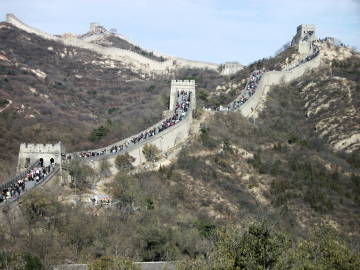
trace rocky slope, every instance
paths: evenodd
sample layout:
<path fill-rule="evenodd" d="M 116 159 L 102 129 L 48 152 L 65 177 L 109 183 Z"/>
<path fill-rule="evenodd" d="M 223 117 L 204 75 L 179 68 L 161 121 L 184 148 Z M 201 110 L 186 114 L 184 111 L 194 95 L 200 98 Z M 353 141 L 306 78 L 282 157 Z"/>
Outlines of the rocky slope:
<path fill-rule="evenodd" d="M 297 85 L 301 92 L 302 98 L 306 101 L 305 105 L 306 115 L 313 123 L 319 137 L 324 138 L 327 142 L 335 151 L 356 152 L 360 151 L 360 90 L 359 86 L 360 62 L 360 54 L 353 51 L 348 48 L 329 46 L 325 44 L 322 47 L 322 58 L 327 62 L 327 66 L 310 77 L 306 78 Z"/>

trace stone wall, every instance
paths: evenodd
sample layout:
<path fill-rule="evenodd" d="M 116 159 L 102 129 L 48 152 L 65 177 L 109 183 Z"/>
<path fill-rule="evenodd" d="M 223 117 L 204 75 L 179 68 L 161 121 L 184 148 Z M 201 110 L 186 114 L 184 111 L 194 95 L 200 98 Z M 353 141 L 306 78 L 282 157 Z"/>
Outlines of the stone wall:
<path fill-rule="evenodd" d="M 240 106 L 239 110 L 243 116 L 248 117 L 257 117 L 258 108 L 264 100 L 268 91 L 272 85 L 276 85 L 283 81 L 284 83 L 289 82 L 302 76 L 309 70 L 319 67 L 321 63 L 320 55 L 319 55 L 310 61 L 303 64 L 295 68 L 290 71 L 272 71 L 264 73 L 260 81 L 254 94 L 249 99 L 246 103 Z"/>
<path fill-rule="evenodd" d="M 124 150 L 123 151 L 111 154 L 102 155 L 81 159 L 82 162 L 86 162 L 95 169 L 99 168 L 102 160 L 108 160 L 112 166 L 112 173 L 116 173 L 115 162 L 116 156 L 127 153 L 132 156 L 135 160 L 133 163 L 134 167 L 147 161 L 142 151 L 145 144 L 150 144 L 154 145 L 163 153 L 167 152 L 178 145 L 184 142 L 189 137 L 192 121 L 192 112 L 196 107 L 196 94 L 195 89 L 196 85 L 194 80 L 172 80 L 171 86 L 170 103 L 170 112 L 174 111 L 176 102 L 177 92 L 183 90 L 188 91 L 192 91 L 191 101 L 189 109 L 186 117 L 175 125 L 162 131 L 154 136 L 149 138 L 142 142 L 131 145 Z M 110 149 L 114 146 L 124 145 L 127 142 L 132 138 L 137 136 L 145 131 L 141 131 L 141 132 L 102 148 L 97 149 L 87 150 L 84 152 L 101 152 L 106 149 L 106 153 L 110 153 Z M 164 119 L 146 129 L 148 130 L 152 129 L 160 125 L 164 120 Z M 72 156 L 78 156 L 79 152 L 77 153 L 71 153 Z"/>
<path fill-rule="evenodd" d="M 162 62 L 156 61 L 131 51 L 118 48 L 105 47 L 87 42 L 76 37 L 67 36 L 65 37 L 57 37 L 41 31 L 26 24 L 21 21 L 12 14 L 6 14 L 6 20 L 7 22 L 22 30 L 39 36 L 45 39 L 61 42 L 65 45 L 91 50 L 97 53 L 113 60 L 125 62 L 129 64 L 134 70 L 139 70 L 145 72 L 152 72 L 163 73 L 178 68 L 186 67 L 195 68 L 200 68 L 217 70 L 218 65 L 210 63 L 194 61 L 173 57 L 169 57 L 166 61 Z"/>
<path fill-rule="evenodd" d="M 137 166 L 147 161 L 142 151 L 145 144 L 150 144 L 154 145 L 163 153 L 167 152 L 176 146 L 182 143 L 187 139 L 189 135 L 192 122 L 192 116 L 190 112 L 187 118 L 182 121 L 178 123 L 174 126 L 167 129 L 155 136 L 146 141 L 136 144 L 132 150 L 131 146 L 127 151 L 131 156 L 135 158 L 133 165 Z M 111 161 L 114 162 L 115 158 Z"/>
<path fill-rule="evenodd" d="M 81 159 L 82 162 L 85 162 L 93 168 L 95 169 L 99 169 L 101 165 L 102 160 L 106 159 L 110 163 L 111 167 L 111 173 L 116 174 L 117 170 L 115 166 L 115 161 L 117 156 L 127 153 L 135 159 L 132 165 L 137 166 L 143 164 L 146 160 L 144 155 L 142 151 L 145 144 L 155 145 L 163 154 L 170 151 L 173 148 L 185 142 L 188 137 L 189 136 L 192 122 L 192 113 L 190 109 L 187 117 L 180 122 L 175 125 L 144 141 L 130 146 L 121 152 L 112 154 L 104 155 Z M 132 136 L 112 145 L 119 145 L 128 140 L 134 136 Z M 93 151 L 100 151 L 98 149 Z M 109 148 L 110 146 L 105 147 Z"/>
<path fill-rule="evenodd" d="M 230 75 L 234 74 L 244 68 L 244 66 L 237 62 L 226 62 L 222 71 L 221 72 L 222 75 Z"/>
<path fill-rule="evenodd" d="M 15 17 L 15 15 L 11 14 L 6 14 L 6 22 L 7 22 L 24 31 L 30 33 L 37 35 L 45 39 L 50 40 L 56 41 L 60 41 L 60 38 L 54 36 L 32 27 L 24 23 Z"/>

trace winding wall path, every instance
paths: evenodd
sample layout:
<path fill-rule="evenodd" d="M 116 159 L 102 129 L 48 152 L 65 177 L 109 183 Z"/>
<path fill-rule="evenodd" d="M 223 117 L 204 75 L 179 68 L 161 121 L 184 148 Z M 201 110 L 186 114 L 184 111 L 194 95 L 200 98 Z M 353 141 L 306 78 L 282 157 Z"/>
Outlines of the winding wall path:
<path fill-rule="evenodd" d="M 237 109 L 243 116 L 248 117 L 257 117 L 260 107 L 263 103 L 266 97 L 267 92 L 269 91 L 271 86 L 283 82 L 287 83 L 304 75 L 308 71 L 319 67 L 321 63 L 321 57 L 319 53 L 315 58 L 311 60 L 296 67 L 289 71 L 270 71 L 263 74 L 259 82 L 255 92 L 244 104 Z"/>
<path fill-rule="evenodd" d="M 144 134 L 144 131 L 113 144 L 102 148 L 84 151 L 87 152 L 95 152 L 99 153 L 106 149 L 106 154 L 81 158 L 76 158 L 91 165 L 92 167 L 97 168 L 101 166 L 101 161 L 105 159 L 111 164 L 112 172 L 116 172 L 115 160 L 118 155 L 122 155 L 127 153 L 134 158 L 133 166 L 141 165 L 146 159 L 142 150 L 145 144 L 151 144 L 156 146 L 162 153 L 166 152 L 185 141 L 188 137 L 190 132 L 192 121 L 192 111 L 195 107 L 195 89 L 190 96 L 189 106 L 186 112 L 184 112 L 185 116 L 182 120 L 179 118 L 178 122 L 152 136 L 130 145 L 122 150 L 114 153 L 109 152 L 111 148 L 116 145 L 122 145 L 140 134 Z M 66 167 L 67 163 L 77 157 L 79 153 L 69 153 L 74 157 L 69 160 L 63 160 L 60 164 L 56 164 L 55 169 L 50 173 L 38 184 L 28 182 L 24 194 L 37 186 L 47 182 L 53 178 L 63 165 Z M 0 186 L 0 192 L 5 188 L 12 187 L 19 179 L 23 179 L 26 174 L 34 167 L 39 166 L 39 160 L 37 162 L 10 181 Z M 146 131 L 158 126 L 165 121 L 169 119 L 169 116 L 151 127 L 145 130 Z M 1 204 L 0 206 L 6 205 L 15 201 L 19 198 L 12 198 Z M 191 84 L 191 87 L 195 87 L 195 82 L 181 81 L 186 84 Z M 178 101 L 182 99 L 184 103 L 183 96 L 179 94 Z M 184 111 L 179 109 L 178 113 L 182 113 Z M 173 115 L 176 111 L 174 107 Z M 173 81 L 178 83 L 180 81 Z"/>
<path fill-rule="evenodd" d="M 190 132 L 192 121 L 192 110 L 196 107 L 195 98 L 195 90 L 191 99 L 191 100 L 188 112 L 183 120 L 151 137 L 130 146 L 121 151 L 113 153 L 109 151 L 114 145 L 121 145 L 138 135 L 136 135 L 125 139 L 106 147 L 92 150 L 88 150 L 85 152 L 100 152 L 106 149 L 106 154 L 102 155 L 93 156 L 85 158 L 81 158 L 82 161 L 91 163 L 93 167 L 99 167 L 101 160 L 106 159 L 114 165 L 115 163 L 116 156 L 127 153 L 135 158 L 134 166 L 138 165 L 146 161 L 146 160 L 142 151 L 145 144 L 149 143 L 155 145 L 163 153 L 184 142 L 188 137 Z M 272 85 L 278 84 L 282 82 L 289 82 L 300 77 L 310 70 L 319 67 L 321 63 L 320 53 L 311 60 L 301 64 L 293 69 L 286 71 L 271 71 L 263 74 L 257 86 L 255 93 L 242 105 L 238 108 L 236 110 L 246 117 L 256 117 L 264 102 L 267 93 Z M 49 174 L 43 182 L 49 181 L 59 170 L 58 167 L 53 173 Z M 147 129 L 148 130 L 162 122 L 162 121 Z M 73 156 L 79 153 L 72 153 Z M 114 166 L 112 166 L 114 171 L 116 170 Z M 171 91 L 172 95 L 176 94 Z"/>

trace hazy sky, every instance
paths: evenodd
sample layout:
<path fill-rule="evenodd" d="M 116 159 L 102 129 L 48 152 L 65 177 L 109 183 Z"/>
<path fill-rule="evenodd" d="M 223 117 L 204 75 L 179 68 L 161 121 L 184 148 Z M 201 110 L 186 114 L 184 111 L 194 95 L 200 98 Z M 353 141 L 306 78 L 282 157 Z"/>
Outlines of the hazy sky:
<path fill-rule="evenodd" d="M 53 34 L 60 34 L 66 32 L 71 32 L 79 34 L 87 32 L 90 22 L 97 22 L 109 29 L 116 28 L 118 32 L 143 47 L 149 49 L 159 51 L 163 53 L 195 60 L 201 60 L 219 63 L 227 61 L 237 61 L 246 64 L 261 58 L 273 55 L 282 45 L 291 40 L 299 24 L 315 24 L 317 28 L 317 33 L 319 37 L 332 36 L 337 37 L 347 44 L 360 48 L 360 0 L 60 0 L 0 0 L 0 15 L 4 21 L 6 13 L 14 13 L 19 19 L 32 26 Z"/>

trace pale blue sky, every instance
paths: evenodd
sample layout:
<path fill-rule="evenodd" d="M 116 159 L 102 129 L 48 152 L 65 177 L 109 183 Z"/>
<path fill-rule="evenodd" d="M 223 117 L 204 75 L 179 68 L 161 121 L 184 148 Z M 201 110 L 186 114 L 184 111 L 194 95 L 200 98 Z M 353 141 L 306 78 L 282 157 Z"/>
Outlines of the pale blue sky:
<path fill-rule="evenodd" d="M 227 61 L 238 61 L 244 64 L 272 55 L 295 34 L 296 28 L 299 24 L 315 24 L 319 37 L 332 36 L 337 37 L 347 44 L 360 48 L 360 0 L 70 0 L 0 0 L 0 15 L 4 21 L 6 13 L 14 13 L 19 19 L 32 26 L 53 34 L 60 34 L 65 32 L 82 33 L 87 32 L 90 22 L 98 22 L 107 28 L 116 28 L 119 33 L 145 48 L 184 58 L 220 63 Z"/>

